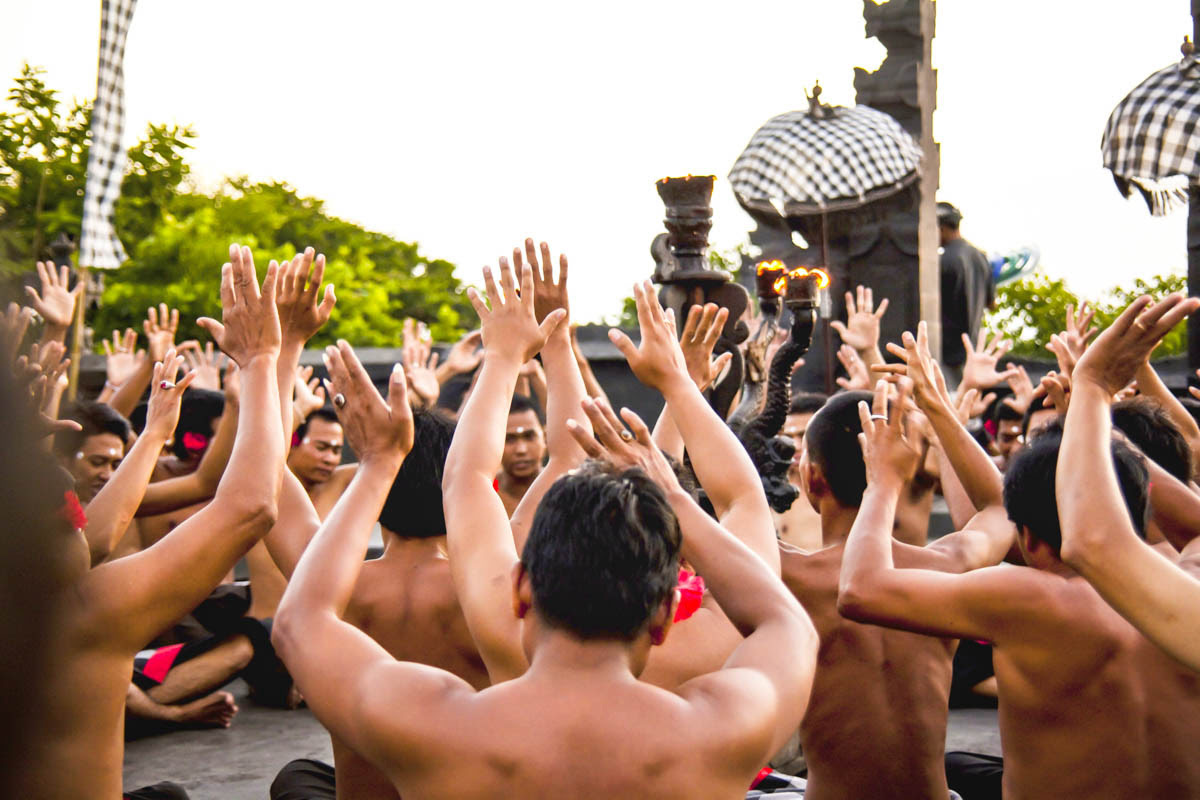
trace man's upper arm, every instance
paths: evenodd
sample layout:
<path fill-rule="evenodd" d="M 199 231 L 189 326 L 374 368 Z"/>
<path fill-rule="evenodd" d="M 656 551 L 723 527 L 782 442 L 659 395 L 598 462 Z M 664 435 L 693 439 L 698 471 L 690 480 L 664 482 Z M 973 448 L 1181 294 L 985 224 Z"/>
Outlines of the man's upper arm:
<path fill-rule="evenodd" d="M 171 624 L 189 612 L 205 598 L 265 530 L 271 519 L 254 515 L 240 520 L 224 510 L 221 503 L 210 503 L 150 547 L 121 559 L 101 564 L 86 575 L 81 585 L 86 605 L 115 635 L 129 638 L 121 644 L 133 649 L 140 647 Z"/>
<path fill-rule="evenodd" d="M 444 501 L 450 563 L 455 587 L 468 627 L 493 682 L 498 682 L 521 675 L 528 666 L 521 644 L 521 622 L 512 612 L 511 575 L 517 556 L 509 521 L 500 498 L 489 482 L 478 476 L 464 476 L 449 482 L 444 492 Z"/>
<path fill-rule="evenodd" d="M 850 591 L 843 590 L 839 596 L 839 611 L 848 619 L 935 636 L 997 641 L 1012 626 L 1028 615 L 1036 616 L 1042 594 L 1037 581 L 1025 571 L 1031 568 L 998 566 L 979 569 L 959 574 L 926 569 L 889 569 L 874 574 Z"/>
<path fill-rule="evenodd" d="M 924 550 L 944 555 L 946 566 L 938 568 L 948 572 L 966 572 L 1000 563 L 1008 553 L 1015 539 L 1016 529 L 1002 506 L 990 506 L 972 516 L 963 530 L 949 534 L 928 545 Z"/>

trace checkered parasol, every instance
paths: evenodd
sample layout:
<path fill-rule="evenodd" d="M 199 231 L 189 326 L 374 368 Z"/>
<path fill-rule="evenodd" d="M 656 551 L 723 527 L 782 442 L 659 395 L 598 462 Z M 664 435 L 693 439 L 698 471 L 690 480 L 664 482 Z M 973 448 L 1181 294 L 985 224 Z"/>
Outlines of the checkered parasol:
<path fill-rule="evenodd" d="M 1187 202 L 1188 183 L 1200 183 L 1200 57 L 1189 55 L 1178 62 L 1149 76 L 1118 104 L 1110 115 L 1101 143 L 1104 166 L 1112 171 L 1118 189 L 1127 196 L 1140 191 L 1152 215 L 1161 216 Z"/>
<path fill-rule="evenodd" d="M 92 114 L 91 129 L 92 138 L 88 160 L 79 259 L 81 266 L 115 270 L 125 260 L 126 254 L 113 226 L 113 211 L 120 192 L 126 161 L 126 153 L 121 142 L 124 126 L 123 62 L 126 37 L 137 0 L 103 0 L 102 7 L 97 92 Z"/>
<path fill-rule="evenodd" d="M 864 105 L 851 108 L 814 105 L 810 110 L 789 112 L 771 119 L 756 132 L 728 175 L 739 201 L 746 207 L 783 216 L 798 216 L 855 208 L 898 191 L 917 178 L 922 152 L 917 142 L 889 115 Z"/>

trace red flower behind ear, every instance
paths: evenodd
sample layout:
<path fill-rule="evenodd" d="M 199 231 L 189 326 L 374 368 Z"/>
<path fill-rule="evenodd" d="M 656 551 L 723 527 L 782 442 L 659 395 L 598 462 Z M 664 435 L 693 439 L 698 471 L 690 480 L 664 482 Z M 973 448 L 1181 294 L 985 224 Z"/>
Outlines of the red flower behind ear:
<path fill-rule="evenodd" d="M 998 431 L 997 425 L 994 419 L 989 419 L 984 422 L 984 429 L 992 439 L 996 438 Z"/>
<path fill-rule="evenodd" d="M 64 492 L 64 502 L 57 512 L 59 516 L 70 524 L 77 530 L 84 530 L 87 525 L 87 518 L 84 510 L 76 494 L 73 490 L 68 490 Z"/>
<path fill-rule="evenodd" d="M 291 447 L 294 448 L 298 447 L 302 440 L 298 432 L 293 432 L 291 439 Z"/>
<path fill-rule="evenodd" d="M 204 452 L 209 443 L 209 438 L 205 435 L 192 432 L 184 432 L 182 439 L 183 445 L 189 454 L 198 454 Z"/>

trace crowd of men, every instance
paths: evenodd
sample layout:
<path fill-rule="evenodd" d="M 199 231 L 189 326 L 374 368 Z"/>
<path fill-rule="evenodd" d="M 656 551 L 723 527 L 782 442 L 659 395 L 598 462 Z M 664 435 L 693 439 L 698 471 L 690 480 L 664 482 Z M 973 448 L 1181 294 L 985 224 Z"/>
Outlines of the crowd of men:
<path fill-rule="evenodd" d="M 337 301 L 313 249 L 261 271 L 249 248 L 233 245 L 221 270 L 220 317 L 199 319 L 212 343 L 175 342 L 179 315 L 164 306 L 148 310 L 143 351 L 133 330 L 104 341 L 109 378 L 98 398 L 65 404 L 64 337 L 79 299 L 65 272 L 39 264 L 41 287 L 3 316 L 4 500 L 10 532 L 5 551 L 5 703 L 21 721 L 21 736 L 5 745 L 5 797 L 186 798 L 178 784 L 122 788 L 123 743 L 129 731 L 237 724 L 230 680 L 245 679 L 254 702 L 292 709 L 304 702 L 330 733 L 335 764 L 300 758 L 279 766 L 270 797 L 369 800 L 457 797 L 1200 798 L 1200 454 L 1200 425 L 1150 365 L 1151 351 L 1200 299 L 1141 297 L 1098 336 L 1086 308 L 1073 309 L 1051 344 L 1059 366 L 1035 385 L 1022 367 L 1000 365 L 1009 343 L 964 330 L 960 362 L 949 382 L 930 352 L 925 326 L 881 347 L 878 325 L 888 306 L 862 287 L 849 293 L 838 358 L 847 370 L 835 395 L 795 394 L 783 431 L 797 446 L 789 477 L 801 496 L 787 513 L 773 514 L 751 456 L 703 394 L 729 361 L 712 355 L 725 311 L 697 305 L 679 322 L 646 283 L 634 286 L 640 337 L 609 333 L 636 378 L 666 401 L 655 424 L 610 406 L 571 333 L 567 260 L 528 240 L 467 292 L 481 325 L 439 358 L 414 324 L 381 393 L 345 340 L 323 350 L 324 383 L 299 361 Z M 949 706 L 957 702 L 998 703 L 1002 757 L 945 750 Z M 929 541 L 930 516 L 943 497 L 955 530 Z M 798 738 L 804 776 L 771 768 Z M 377 524 L 383 551 L 367 559 Z M 25 345 L 36 311 L 41 339 Z M 232 580 L 243 558 L 250 580 Z"/>

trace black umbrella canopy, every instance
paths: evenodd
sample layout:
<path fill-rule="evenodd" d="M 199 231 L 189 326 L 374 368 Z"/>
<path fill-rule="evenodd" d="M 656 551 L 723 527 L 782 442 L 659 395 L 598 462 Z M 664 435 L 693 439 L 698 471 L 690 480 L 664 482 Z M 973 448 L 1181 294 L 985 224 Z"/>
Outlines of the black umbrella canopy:
<path fill-rule="evenodd" d="M 728 175 L 740 203 L 749 210 L 776 214 L 781 217 L 809 215 L 856 208 L 899 191 L 918 178 L 922 152 L 917 142 L 890 115 L 866 106 L 832 107 L 819 104 L 819 85 L 810 98 L 809 110 L 794 111 L 772 118 L 756 132 Z"/>
<path fill-rule="evenodd" d="M 1127 197 L 1139 192 L 1153 215 L 1161 216 L 1187 203 L 1187 187 L 1200 182 L 1200 58 L 1193 52 L 1189 42 L 1185 42 L 1183 59 L 1151 75 L 1135 88 L 1115 107 L 1108 120 L 1101 144 L 1103 163 L 1112 173 L 1119 190 Z"/>

